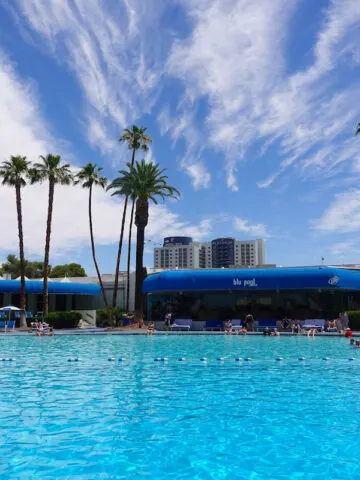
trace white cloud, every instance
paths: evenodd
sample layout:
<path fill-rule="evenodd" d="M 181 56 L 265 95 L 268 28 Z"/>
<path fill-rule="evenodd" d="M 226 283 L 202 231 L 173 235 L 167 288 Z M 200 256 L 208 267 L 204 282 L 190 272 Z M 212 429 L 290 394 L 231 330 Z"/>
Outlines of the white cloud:
<path fill-rule="evenodd" d="M 29 160 L 36 160 L 39 154 L 59 151 L 55 148 L 59 142 L 54 140 L 39 107 L 40 100 L 36 96 L 30 84 L 20 80 L 4 55 L 0 51 L 0 123 L 2 127 L 0 138 L 0 161 L 8 159 L 10 155 L 27 155 Z M 89 246 L 89 233 L 87 203 L 87 191 L 81 188 L 59 186 L 55 191 L 51 249 L 51 256 L 65 254 Z M 25 187 L 22 192 L 23 198 L 23 216 L 25 245 L 26 251 L 32 255 L 43 255 L 46 221 L 47 199 L 47 184 Z M 98 188 L 94 193 L 93 207 L 94 227 L 97 244 L 106 245 L 117 242 L 119 235 L 122 210 L 122 203 Z M 211 229 L 210 220 L 204 219 L 196 226 L 182 220 L 180 216 L 170 211 L 166 205 L 151 206 L 149 224 L 146 236 L 160 238 L 167 232 L 171 235 L 183 233 L 199 238 L 207 237 Z M 3 232 L 0 249 L 4 254 L 18 251 L 17 224 L 14 189 L 0 185 L 0 222 Z M 13 149 L 20 144 L 21 152 Z M 63 157 L 67 158 L 66 150 L 58 152 L 64 153 Z"/>
<path fill-rule="evenodd" d="M 265 225 L 260 223 L 258 224 L 250 224 L 249 221 L 243 219 L 239 217 L 235 217 L 233 224 L 234 229 L 237 231 L 245 233 L 251 236 L 255 236 L 263 238 L 269 238 L 270 234 L 268 233 Z"/>
<path fill-rule="evenodd" d="M 234 190 L 236 186 L 236 172 L 235 163 L 243 159 L 258 139 L 265 143 L 262 149 L 260 143 L 260 157 L 270 147 L 275 148 L 280 158 L 280 162 L 265 180 L 259 179 L 258 186 L 264 188 L 269 187 L 285 169 L 294 168 L 300 176 L 330 175 L 332 171 L 344 168 L 342 164 L 352 161 L 353 150 L 345 139 L 351 137 L 358 111 L 354 99 L 359 97 L 360 91 L 352 74 L 342 75 L 341 80 L 333 73 L 335 69 L 348 67 L 347 56 L 360 32 L 360 5 L 358 0 L 330 0 L 313 48 L 313 61 L 302 70 L 287 69 L 287 42 L 290 34 L 289 27 L 292 16 L 296 14 L 297 1 L 279 0 L 259 0 L 255 2 L 248 0 L 187 0 L 188 11 L 194 26 L 192 33 L 189 38 L 176 42 L 168 63 L 169 73 L 183 80 L 186 88 L 186 95 L 201 100 L 205 97 L 210 105 L 203 134 L 198 136 L 203 144 L 204 134 L 208 145 L 220 149 L 227 157 L 226 169 L 228 187 Z"/>
<path fill-rule="evenodd" d="M 84 95 L 88 137 L 91 143 L 98 146 L 104 152 L 112 153 L 117 148 L 116 141 L 121 129 L 128 125 L 141 115 L 150 112 L 157 99 L 157 87 L 162 72 L 161 53 L 166 42 L 161 43 L 159 37 L 152 34 L 153 30 L 157 30 L 163 8 L 156 0 L 129 0 L 117 2 L 104 2 L 100 0 L 79 0 L 75 3 L 71 0 L 48 0 L 17 0 L 21 16 L 36 34 L 40 36 L 40 45 L 48 49 L 55 58 L 66 62 L 68 68 L 74 72 Z M 35 34 L 34 39 L 39 40 Z"/>
<path fill-rule="evenodd" d="M 343 233 L 356 232 L 360 230 L 360 189 L 354 189 L 343 193 L 336 195 L 334 200 L 324 213 L 321 218 L 318 219 L 311 222 L 313 228 L 321 232 L 330 233 Z"/>
<path fill-rule="evenodd" d="M 184 164 L 183 167 L 184 171 L 188 174 L 191 179 L 194 190 L 198 190 L 204 188 L 209 188 L 211 184 L 211 175 L 203 163 L 199 162 L 191 164 Z"/>
<path fill-rule="evenodd" d="M 360 249 L 358 244 L 359 243 L 354 240 L 345 240 L 345 241 L 334 243 L 336 244 L 331 245 L 330 250 L 331 255 L 336 259 L 339 259 L 344 260 L 346 255 L 346 257 L 350 257 L 354 255 L 359 255 L 360 253 Z"/>

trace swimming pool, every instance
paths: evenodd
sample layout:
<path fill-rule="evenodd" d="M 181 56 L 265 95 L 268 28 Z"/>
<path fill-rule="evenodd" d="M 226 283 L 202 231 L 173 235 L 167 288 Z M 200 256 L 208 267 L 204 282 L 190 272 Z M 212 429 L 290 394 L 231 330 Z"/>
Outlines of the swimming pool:
<path fill-rule="evenodd" d="M 360 448 L 360 354 L 350 347 L 345 338 L 297 337 L 275 338 L 253 337 L 160 336 L 148 337 L 96 336 L 76 337 L 69 336 L 49 338 L 1 338 L 0 357 L 16 357 L 16 362 L 0 362 L 1 479 L 136 479 L 140 478 L 216 480 L 231 479 L 353 479 L 360 478 L 359 456 Z M 109 357 L 125 357 L 125 362 L 108 362 Z M 235 361 L 237 356 L 253 358 L 251 362 Z M 68 363 L 68 357 L 81 357 L 78 363 Z M 168 362 L 153 362 L 156 357 L 168 357 Z M 284 357 L 283 362 L 276 361 L 275 357 Z M 198 361 L 203 356 L 207 357 L 207 362 Z M 220 356 L 225 358 L 222 363 L 216 359 Z M 178 357 L 186 357 L 185 361 L 179 362 Z"/>

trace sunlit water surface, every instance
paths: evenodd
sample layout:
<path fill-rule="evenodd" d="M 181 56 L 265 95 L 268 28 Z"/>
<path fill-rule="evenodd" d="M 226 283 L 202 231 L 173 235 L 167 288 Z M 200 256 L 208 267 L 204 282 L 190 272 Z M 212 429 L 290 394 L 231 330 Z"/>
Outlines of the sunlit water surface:
<path fill-rule="evenodd" d="M 51 338 L 27 338 L 9 337 L 0 339 L 0 357 L 16 357 L 16 362 L 0 362 L 0 387 L 1 453 L 0 472 L 1 479 L 184 479 L 315 479 L 360 479 L 360 354 L 343 338 L 290 338 L 177 336 L 148 337 L 122 336 L 64 336 Z M 108 357 L 125 357 L 125 362 L 109 362 Z M 80 357 L 79 363 L 68 363 L 68 357 Z M 252 358 L 250 362 L 233 360 L 239 356 Z M 155 357 L 168 357 L 168 362 L 154 362 Z M 199 362 L 200 357 L 207 357 L 207 362 Z M 185 361 L 179 362 L 178 357 L 186 357 Z"/>

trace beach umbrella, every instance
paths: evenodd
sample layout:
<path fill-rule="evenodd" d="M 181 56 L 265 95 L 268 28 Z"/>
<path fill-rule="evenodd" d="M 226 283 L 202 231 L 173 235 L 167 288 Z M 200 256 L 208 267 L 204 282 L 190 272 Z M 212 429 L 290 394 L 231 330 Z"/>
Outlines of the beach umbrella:
<path fill-rule="evenodd" d="M 1 308 L 0 307 L 0 311 L 20 311 L 21 309 L 17 307 L 13 306 L 6 306 Z"/>

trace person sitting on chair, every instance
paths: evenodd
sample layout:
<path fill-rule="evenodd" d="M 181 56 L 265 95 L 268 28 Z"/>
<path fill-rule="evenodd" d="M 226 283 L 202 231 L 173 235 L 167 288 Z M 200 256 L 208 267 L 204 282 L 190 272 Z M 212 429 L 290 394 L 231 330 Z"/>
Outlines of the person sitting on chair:
<path fill-rule="evenodd" d="M 232 334 L 232 323 L 230 319 L 226 320 L 224 324 L 224 328 L 225 334 Z"/>

